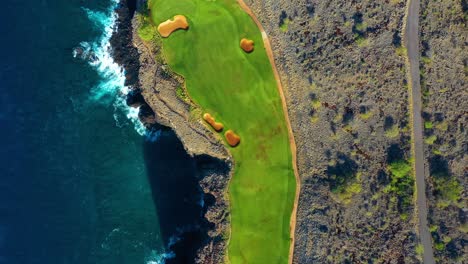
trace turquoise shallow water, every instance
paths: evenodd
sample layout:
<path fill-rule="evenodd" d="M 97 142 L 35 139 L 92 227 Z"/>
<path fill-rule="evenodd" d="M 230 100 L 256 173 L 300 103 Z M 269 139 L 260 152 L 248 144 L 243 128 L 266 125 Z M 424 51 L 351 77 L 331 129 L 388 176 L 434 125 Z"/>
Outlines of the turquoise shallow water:
<path fill-rule="evenodd" d="M 21 1 L 7 0 L 2 2 L 4 12 L 0 18 L 0 33 L 2 37 L 0 44 L 0 197 L 0 263 L 62 263 L 158 263 L 162 256 L 162 240 L 157 212 L 149 182 L 144 148 L 158 143 L 148 142 L 137 122 L 133 120 L 136 114 L 124 106 L 119 94 L 126 91 L 122 88 L 123 81 L 102 48 L 106 35 L 114 2 L 110 0 L 93 1 L 89 0 L 55 0 Z M 73 56 L 73 48 L 81 44 L 96 49 L 99 61 L 93 64 Z"/>

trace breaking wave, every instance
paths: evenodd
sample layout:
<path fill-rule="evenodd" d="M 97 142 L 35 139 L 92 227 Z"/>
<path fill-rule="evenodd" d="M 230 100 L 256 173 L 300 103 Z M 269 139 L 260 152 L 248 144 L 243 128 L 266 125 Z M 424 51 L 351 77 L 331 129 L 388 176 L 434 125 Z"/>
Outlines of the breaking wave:
<path fill-rule="evenodd" d="M 80 43 L 78 47 L 73 50 L 73 57 L 83 59 L 92 67 L 96 70 L 100 77 L 100 81 L 96 86 L 91 88 L 89 96 L 89 100 L 95 103 L 111 104 L 114 109 L 114 118 L 116 126 L 121 127 L 133 125 L 137 133 L 145 137 L 147 141 L 156 142 L 162 133 L 158 130 L 148 130 L 138 118 L 140 108 L 131 107 L 126 104 L 126 97 L 132 88 L 125 86 L 125 72 L 123 68 L 116 63 L 112 57 L 110 39 L 116 26 L 117 15 L 114 11 L 119 3 L 119 0 L 112 0 L 112 5 L 104 12 L 91 10 L 86 8 L 82 8 L 86 15 L 96 28 L 102 29 L 102 34 L 96 41 L 84 41 Z M 145 260 L 145 264 L 164 264 L 166 259 L 175 257 L 173 253 L 167 253 L 156 250 L 151 250 Z M 104 248 L 108 247 L 107 242 L 100 245 Z M 121 230 L 114 229 L 112 234 Z"/>
<path fill-rule="evenodd" d="M 123 68 L 116 63 L 112 57 L 110 39 L 116 26 L 117 15 L 114 11 L 118 4 L 118 0 L 113 0 L 109 9 L 104 12 L 91 10 L 86 8 L 82 8 L 91 22 L 99 29 L 103 29 L 102 35 L 95 41 L 88 42 L 86 41 L 81 42 L 78 47 L 74 49 L 73 56 L 87 61 L 98 73 L 102 80 L 94 87 L 90 90 L 90 100 L 95 102 L 108 104 L 112 103 L 114 110 L 114 117 L 117 127 L 123 127 L 132 124 L 137 132 L 141 135 L 147 135 L 147 130 L 143 124 L 138 118 L 139 108 L 131 107 L 126 104 L 126 95 L 130 92 L 130 88 L 125 85 L 125 72 Z"/>

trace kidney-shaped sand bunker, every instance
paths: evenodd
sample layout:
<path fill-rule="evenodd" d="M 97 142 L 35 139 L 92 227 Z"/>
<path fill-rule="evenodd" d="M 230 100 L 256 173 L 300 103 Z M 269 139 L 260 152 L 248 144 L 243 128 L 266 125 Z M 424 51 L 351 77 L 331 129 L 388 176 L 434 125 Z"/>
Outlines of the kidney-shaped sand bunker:
<path fill-rule="evenodd" d="M 189 25 L 185 16 L 181 15 L 175 15 L 172 21 L 171 19 L 161 23 L 157 28 L 161 36 L 165 38 L 169 37 L 173 32 L 179 29 L 188 29 Z"/>

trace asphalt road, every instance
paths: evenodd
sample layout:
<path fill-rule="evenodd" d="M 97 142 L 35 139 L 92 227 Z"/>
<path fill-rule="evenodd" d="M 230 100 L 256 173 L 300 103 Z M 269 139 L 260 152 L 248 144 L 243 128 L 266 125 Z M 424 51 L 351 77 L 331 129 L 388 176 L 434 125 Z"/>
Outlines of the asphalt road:
<path fill-rule="evenodd" d="M 413 146 L 415 165 L 415 171 L 417 195 L 418 223 L 419 233 L 422 245 L 424 249 L 423 260 L 423 264 L 435 264 L 432 245 L 432 239 L 428 227 L 427 216 L 428 212 L 426 199 L 425 170 L 423 144 L 423 123 L 421 114 L 422 112 L 422 106 L 419 63 L 420 58 L 419 43 L 419 18 L 420 0 L 409 0 L 409 7 L 407 17 L 407 23 L 405 35 L 405 43 L 408 54 L 410 70 L 411 99 L 413 127 Z"/>

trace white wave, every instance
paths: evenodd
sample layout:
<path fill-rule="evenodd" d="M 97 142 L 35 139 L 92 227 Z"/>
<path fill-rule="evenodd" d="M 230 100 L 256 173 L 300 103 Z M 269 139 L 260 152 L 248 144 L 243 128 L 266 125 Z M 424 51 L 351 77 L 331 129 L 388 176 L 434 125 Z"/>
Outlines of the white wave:
<path fill-rule="evenodd" d="M 158 253 L 157 251 L 153 250 L 152 250 L 149 257 L 148 258 L 147 257 L 146 264 L 164 264 L 166 259 L 174 258 L 175 256 L 175 254 L 171 252 L 172 253 Z"/>
<path fill-rule="evenodd" d="M 115 62 L 111 55 L 111 48 L 110 39 L 116 27 L 116 23 L 117 15 L 114 11 L 118 4 L 118 0 L 113 0 L 112 4 L 106 12 L 94 11 L 83 7 L 89 19 L 94 24 L 96 28 L 103 29 L 103 33 L 97 41 L 80 43 L 80 49 L 73 50 L 73 56 L 82 58 L 87 60 L 90 65 L 99 73 L 101 80 L 99 84 L 91 89 L 90 96 L 90 100 L 95 102 L 107 104 L 112 102 L 115 110 L 114 115 L 116 122 L 116 126 L 121 127 L 130 124 L 123 118 L 127 118 L 134 127 L 137 132 L 141 135 L 147 135 L 147 130 L 138 117 L 139 108 L 130 107 L 126 103 L 126 96 L 130 91 L 129 87 L 125 87 L 125 72 L 123 68 Z"/>

